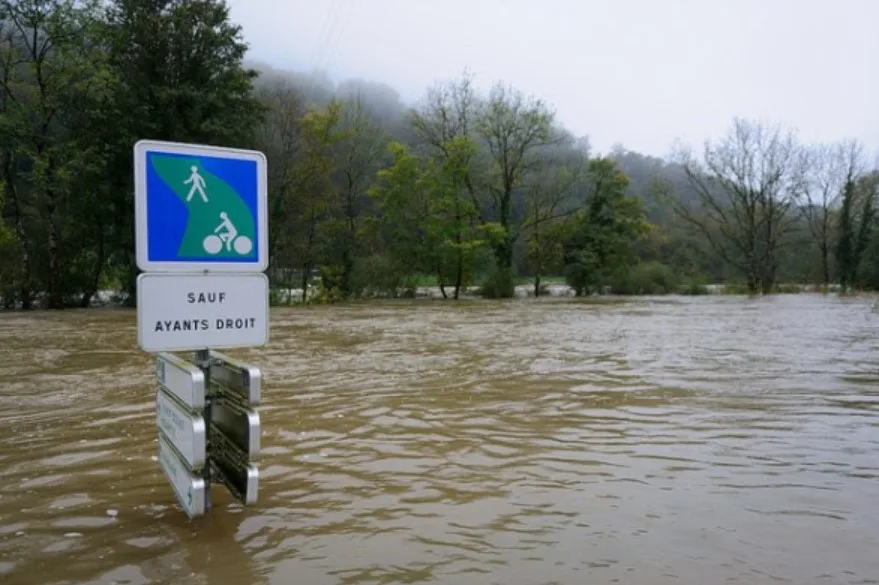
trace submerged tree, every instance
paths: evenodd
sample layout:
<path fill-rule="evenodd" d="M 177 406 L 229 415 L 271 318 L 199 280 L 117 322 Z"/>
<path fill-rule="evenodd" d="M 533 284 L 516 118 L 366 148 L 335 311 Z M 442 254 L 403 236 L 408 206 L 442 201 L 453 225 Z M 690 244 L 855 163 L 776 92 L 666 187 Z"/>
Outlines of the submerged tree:
<path fill-rule="evenodd" d="M 565 273 L 567 281 L 578 296 L 595 292 L 613 276 L 625 270 L 637 260 L 634 251 L 634 244 L 647 233 L 649 227 L 640 201 L 626 196 L 626 189 L 629 183 L 628 179 L 612 160 L 601 158 L 590 161 L 588 168 L 589 191 L 584 208 L 569 222 L 569 232 L 564 247 Z"/>
<path fill-rule="evenodd" d="M 779 257 L 794 226 L 792 207 L 799 148 L 792 132 L 783 130 L 779 127 L 736 118 L 728 134 L 716 143 L 706 142 L 702 164 L 684 151 L 682 160 L 688 181 L 697 195 L 700 205 L 695 210 L 676 197 L 667 198 L 679 216 L 700 232 L 707 240 L 714 252 L 745 275 L 749 293 L 769 293 L 776 285 Z"/>

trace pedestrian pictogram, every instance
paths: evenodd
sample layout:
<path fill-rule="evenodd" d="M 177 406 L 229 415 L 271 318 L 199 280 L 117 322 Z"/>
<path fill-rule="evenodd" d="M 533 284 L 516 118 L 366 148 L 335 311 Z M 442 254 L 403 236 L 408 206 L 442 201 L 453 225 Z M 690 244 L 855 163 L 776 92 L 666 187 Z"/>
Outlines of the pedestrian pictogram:
<path fill-rule="evenodd" d="M 187 196 L 185 201 L 190 202 L 194 194 L 198 193 L 204 202 L 209 202 L 205 190 L 205 181 L 199 173 L 197 166 L 192 166 L 191 169 L 192 173 L 188 179 L 184 181 L 184 184 L 192 184 Z"/>

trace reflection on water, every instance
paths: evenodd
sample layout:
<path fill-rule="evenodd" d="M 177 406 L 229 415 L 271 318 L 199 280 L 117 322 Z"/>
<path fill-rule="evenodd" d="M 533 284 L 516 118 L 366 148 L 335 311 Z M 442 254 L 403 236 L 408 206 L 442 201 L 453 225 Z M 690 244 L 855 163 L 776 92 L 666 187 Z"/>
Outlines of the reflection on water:
<path fill-rule="evenodd" d="M 120 310 L 0 315 L 0 580 L 5 584 L 387 584 L 391 583 L 542 584 L 879 583 L 879 318 L 867 300 L 802 295 L 754 300 L 737 298 L 641 299 L 622 302 L 563 300 L 461 303 L 403 302 L 274 310 L 271 346 L 262 350 L 228 352 L 264 368 L 260 502 L 243 509 L 218 487 L 211 516 L 191 522 L 179 509 L 157 463 L 152 359 L 135 347 L 134 313 Z"/>

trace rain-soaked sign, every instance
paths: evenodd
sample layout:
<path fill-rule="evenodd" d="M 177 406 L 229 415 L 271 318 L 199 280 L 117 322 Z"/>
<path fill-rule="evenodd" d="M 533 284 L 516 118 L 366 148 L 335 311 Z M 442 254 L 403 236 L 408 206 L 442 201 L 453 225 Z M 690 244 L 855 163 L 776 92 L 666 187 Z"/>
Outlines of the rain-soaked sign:
<path fill-rule="evenodd" d="M 179 502 L 190 518 L 202 516 L 211 508 L 211 482 L 225 485 L 233 496 L 245 505 L 257 502 L 259 473 L 256 462 L 260 449 L 260 416 L 261 370 L 218 353 L 214 349 L 261 346 L 269 342 L 269 285 L 264 273 L 268 265 L 267 161 L 263 152 L 206 145 L 140 140 L 134 146 L 135 214 L 135 242 L 137 266 L 144 272 L 137 279 L 137 340 L 142 350 L 156 354 L 156 419 L 158 438 L 158 461 Z M 168 352 L 195 350 L 193 362 Z"/>

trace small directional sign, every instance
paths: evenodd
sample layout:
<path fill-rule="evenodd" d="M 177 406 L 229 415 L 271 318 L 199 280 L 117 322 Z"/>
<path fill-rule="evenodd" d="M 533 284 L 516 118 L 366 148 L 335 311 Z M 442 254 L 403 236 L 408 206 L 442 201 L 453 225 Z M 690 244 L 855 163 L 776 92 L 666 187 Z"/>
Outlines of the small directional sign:
<path fill-rule="evenodd" d="M 191 471 L 197 471 L 202 468 L 206 460 L 207 431 L 204 419 L 200 415 L 192 414 L 188 410 L 161 387 L 157 391 L 156 397 L 157 403 L 157 424 L 161 432 L 182 458 Z"/>
<path fill-rule="evenodd" d="M 226 397 L 231 400 L 239 400 L 243 405 L 250 406 L 259 405 L 261 397 L 261 374 L 259 369 L 246 363 L 234 359 L 216 351 L 210 351 L 210 358 L 211 362 L 210 371 L 211 392 Z"/>
<path fill-rule="evenodd" d="M 158 458 L 160 466 L 170 483 L 180 504 L 188 516 L 192 518 L 205 515 L 206 485 L 203 478 L 191 473 L 187 468 L 185 463 L 181 461 L 171 444 L 160 434 L 158 441 Z"/>
<path fill-rule="evenodd" d="M 166 391 L 173 395 L 191 410 L 196 411 L 202 411 L 205 405 L 205 376 L 201 369 L 186 360 L 169 353 L 161 353 L 157 355 L 156 364 L 157 381 Z"/>
<path fill-rule="evenodd" d="M 264 272 L 268 264 L 267 191 L 267 168 L 265 155 L 261 152 L 212 146 L 148 140 L 139 140 L 134 147 L 136 252 L 137 265 L 142 271 L 183 272 L 215 271 Z"/>
<path fill-rule="evenodd" d="M 222 433 L 225 442 L 239 451 L 241 456 L 250 461 L 254 460 L 259 456 L 260 448 L 260 418 L 257 411 L 242 406 L 234 402 L 228 402 L 219 397 L 213 406 L 212 416 L 213 430 L 217 430 Z"/>
<path fill-rule="evenodd" d="M 212 461 L 212 472 L 217 479 L 227 487 L 231 494 L 243 504 L 247 505 L 256 503 L 258 498 L 258 486 L 259 474 L 256 466 L 237 463 L 220 456 Z"/>

